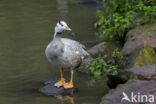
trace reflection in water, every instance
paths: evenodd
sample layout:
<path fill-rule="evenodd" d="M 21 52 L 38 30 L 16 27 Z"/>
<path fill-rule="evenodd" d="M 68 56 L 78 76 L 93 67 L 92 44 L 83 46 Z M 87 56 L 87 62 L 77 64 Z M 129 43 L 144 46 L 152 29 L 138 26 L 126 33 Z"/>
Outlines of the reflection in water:
<path fill-rule="evenodd" d="M 62 19 L 66 19 L 68 17 L 66 16 L 68 12 L 68 4 L 67 0 L 57 0 L 58 7 L 57 5 L 58 9 L 58 10 Z"/>
<path fill-rule="evenodd" d="M 62 104 L 64 104 L 65 101 L 70 102 L 72 104 L 74 104 L 74 97 L 70 96 L 63 96 L 59 95 L 58 97 L 57 95 L 57 99 L 61 101 Z"/>

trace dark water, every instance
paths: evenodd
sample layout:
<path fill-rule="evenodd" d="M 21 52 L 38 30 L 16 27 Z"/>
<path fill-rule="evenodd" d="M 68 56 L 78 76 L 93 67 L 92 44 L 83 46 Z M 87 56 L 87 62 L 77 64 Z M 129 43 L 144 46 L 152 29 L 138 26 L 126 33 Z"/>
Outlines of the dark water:
<path fill-rule="evenodd" d="M 55 25 L 58 20 L 65 20 L 77 35 L 73 38 L 79 41 L 88 46 L 87 41 L 94 41 L 95 37 L 93 28 L 93 24 L 95 21 L 95 14 L 96 8 L 91 7 L 87 8 L 77 6 L 74 0 L 0 0 L 0 104 L 69 104 L 74 99 L 75 104 L 97 104 L 100 102 L 101 98 L 108 90 L 107 86 L 105 84 L 105 78 L 99 79 L 92 79 L 88 78 L 85 74 L 79 73 L 75 73 L 75 84 L 80 90 L 75 94 L 73 98 L 67 97 L 63 98 L 59 96 L 58 98 L 44 95 L 40 94 L 37 89 L 43 86 L 39 83 L 47 81 L 51 79 L 55 79 L 59 78 L 59 71 L 56 67 L 51 65 L 47 60 L 44 53 L 47 44 L 52 40 L 53 34 L 53 29 Z M 69 74 L 65 75 L 69 77 Z"/>

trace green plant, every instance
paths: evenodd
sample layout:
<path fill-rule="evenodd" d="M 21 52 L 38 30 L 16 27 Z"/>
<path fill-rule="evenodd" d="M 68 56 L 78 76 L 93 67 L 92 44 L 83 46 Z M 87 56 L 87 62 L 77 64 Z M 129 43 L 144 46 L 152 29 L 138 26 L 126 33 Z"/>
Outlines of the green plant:
<path fill-rule="evenodd" d="M 112 53 L 112 57 L 110 61 L 106 62 L 100 57 L 93 59 L 91 59 L 88 63 L 86 67 L 87 67 L 88 71 L 89 74 L 91 75 L 98 76 L 104 74 L 113 73 L 118 71 L 118 69 L 122 69 L 125 64 L 125 55 L 120 52 L 119 49 L 115 49 Z"/>
<path fill-rule="evenodd" d="M 117 72 L 117 67 L 115 66 L 111 66 L 113 65 L 108 64 L 101 58 L 94 58 L 96 59 L 92 59 L 88 62 L 87 66 L 88 72 L 90 75 L 98 76 L 104 74 L 112 73 Z"/>
<path fill-rule="evenodd" d="M 112 54 L 112 58 L 111 63 L 112 65 L 116 65 L 119 69 L 123 68 L 123 67 L 125 64 L 125 55 L 121 53 L 118 49 L 115 49 Z"/>
<path fill-rule="evenodd" d="M 132 24 L 140 25 L 149 22 L 153 22 L 156 15 L 156 2 L 155 4 L 154 0 L 103 0 L 103 9 L 97 11 L 97 15 L 98 21 L 94 24 L 95 28 L 98 28 L 98 32 L 97 34 L 99 37 L 100 38 L 114 39 L 119 40 L 124 39 L 125 35 L 126 32 L 131 28 Z M 137 23 L 135 23 L 136 18 L 139 18 L 139 22 Z"/>

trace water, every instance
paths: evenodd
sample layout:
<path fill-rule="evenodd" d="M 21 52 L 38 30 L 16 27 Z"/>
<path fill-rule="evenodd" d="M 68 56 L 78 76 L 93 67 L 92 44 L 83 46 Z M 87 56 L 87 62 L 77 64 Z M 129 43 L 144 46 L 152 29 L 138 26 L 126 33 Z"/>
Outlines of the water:
<path fill-rule="evenodd" d="M 75 94 L 73 98 L 67 97 L 63 98 L 60 96 L 56 97 L 46 96 L 38 92 L 37 89 L 42 87 L 42 84 L 39 82 L 44 82 L 51 79 L 55 79 L 59 78 L 59 70 L 57 70 L 57 67 L 51 65 L 47 60 L 44 53 L 46 47 L 48 43 L 52 40 L 53 34 L 53 29 L 55 25 L 58 20 L 63 20 L 67 22 L 72 29 L 76 33 L 76 37 L 69 37 L 75 39 L 79 41 L 88 46 L 87 41 L 94 41 L 95 39 L 93 24 L 95 21 L 95 14 L 96 8 L 91 7 L 87 8 L 77 6 L 74 0 L 11 0 L 0 0 L 0 104 L 71 104 L 72 100 L 74 100 L 75 104 L 97 104 L 100 102 L 101 98 L 108 90 L 107 86 L 105 84 L 105 78 L 90 79 L 84 74 L 80 73 L 76 73 L 74 78 L 75 84 L 80 90 Z M 69 73 L 65 74 L 68 78 Z M 67 35 L 64 36 L 68 37 Z"/>

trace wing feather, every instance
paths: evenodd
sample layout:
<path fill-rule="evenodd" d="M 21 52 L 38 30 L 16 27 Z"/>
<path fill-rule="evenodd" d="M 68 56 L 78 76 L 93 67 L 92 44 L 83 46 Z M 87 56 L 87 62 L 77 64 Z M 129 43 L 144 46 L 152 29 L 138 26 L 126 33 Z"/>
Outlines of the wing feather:
<path fill-rule="evenodd" d="M 69 49 L 69 50 L 77 52 L 75 51 L 78 51 L 81 55 L 83 57 L 88 56 L 89 55 L 87 51 L 86 50 L 85 46 L 80 43 L 80 42 L 66 38 L 62 38 L 61 40 L 63 43 L 65 48 Z"/>

